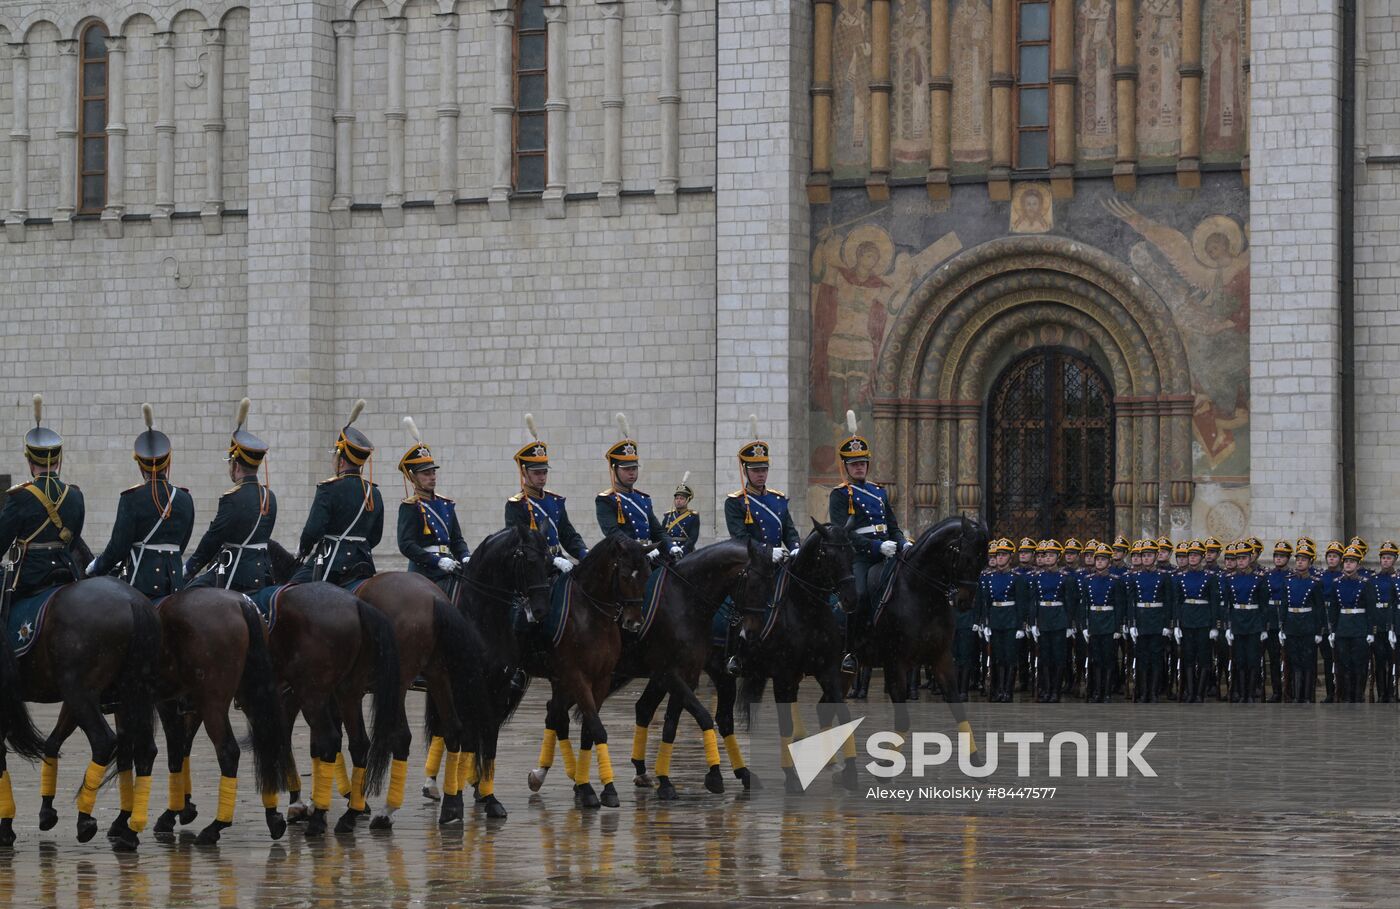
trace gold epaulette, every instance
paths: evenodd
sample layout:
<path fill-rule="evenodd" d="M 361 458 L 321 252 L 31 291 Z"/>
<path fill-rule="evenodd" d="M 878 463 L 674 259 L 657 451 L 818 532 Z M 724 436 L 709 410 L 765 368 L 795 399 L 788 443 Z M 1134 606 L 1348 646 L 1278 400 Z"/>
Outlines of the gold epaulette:
<path fill-rule="evenodd" d="M 565 497 L 546 488 L 543 492 L 542 496 L 552 496 L 558 499 L 564 499 Z"/>
<path fill-rule="evenodd" d="M 17 484 L 7 489 L 7 494 L 14 494 L 22 490 L 31 484 L 28 482 Z"/>
<path fill-rule="evenodd" d="M 317 486 L 328 484 L 326 483 L 331 483 L 343 478 L 344 477 L 338 476 L 332 476 L 318 482 Z M 345 476 L 351 476 L 350 474 Z"/>
<path fill-rule="evenodd" d="M 129 487 L 123 490 L 120 495 L 123 495 L 141 489 L 145 489 L 147 484 L 141 483 Z"/>
<path fill-rule="evenodd" d="M 605 489 L 607 490 L 600 491 L 597 495 L 599 498 L 607 496 L 611 496 L 617 494 L 615 490 L 609 489 Z"/>
<path fill-rule="evenodd" d="M 405 498 L 402 500 L 402 504 L 409 504 L 407 505 L 417 504 L 418 500 L 418 496 L 416 494 Z"/>
<path fill-rule="evenodd" d="M 781 498 L 787 498 L 786 494 L 780 490 L 770 487 L 766 489 L 766 493 L 770 494 L 775 495 Z"/>
<path fill-rule="evenodd" d="M 436 498 L 441 501 L 451 504 L 455 504 L 454 500 L 444 496 L 438 495 L 437 494 Z"/>
<path fill-rule="evenodd" d="M 239 491 L 242 487 L 242 485 L 236 485 L 223 493 L 221 497 L 224 496 L 230 495 Z"/>
<path fill-rule="evenodd" d="M 508 501 L 512 502 L 516 502 L 523 501 L 526 495 L 523 490 L 509 497 Z"/>
<path fill-rule="evenodd" d="M 744 490 L 740 489 L 730 493 L 726 497 L 732 499 L 736 498 L 740 498 L 744 496 Z"/>

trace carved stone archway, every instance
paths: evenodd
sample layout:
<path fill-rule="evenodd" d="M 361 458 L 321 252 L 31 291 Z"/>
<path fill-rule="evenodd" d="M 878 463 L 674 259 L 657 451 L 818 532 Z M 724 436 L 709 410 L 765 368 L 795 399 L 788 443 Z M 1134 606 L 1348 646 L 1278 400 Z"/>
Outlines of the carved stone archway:
<path fill-rule="evenodd" d="M 891 485 L 904 492 L 896 498 L 908 527 L 919 528 L 952 511 L 981 516 L 985 500 L 985 401 L 1000 367 L 1030 345 L 1066 342 L 1099 365 L 1114 385 L 1116 531 L 1136 536 L 1181 535 L 1189 524 L 1193 493 L 1190 422 L 1193 398 L 1185 350 L 1167 305 L 1127 265 L 1090 246 L 1063 237 L 1006 237 L 969 249 L 926 276 L 890 330 L 877 366 L 874 406 L 876 445 L 897 454 Z"/>

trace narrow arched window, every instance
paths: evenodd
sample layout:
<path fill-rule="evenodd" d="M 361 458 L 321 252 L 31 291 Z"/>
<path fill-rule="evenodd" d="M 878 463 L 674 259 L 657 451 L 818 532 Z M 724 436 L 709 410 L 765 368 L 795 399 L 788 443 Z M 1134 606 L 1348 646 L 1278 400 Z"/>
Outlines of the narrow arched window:
<path fill-rule="evenodd" d="M 79 159 L 79 211 L 85 213 L 100 213 L 106 204 L 107 158 L 107 94 L 108 90 L 107 29 L 100 23 L 92 23 L 82 31 L 80 54 L 78 155 Z"/>
<path fill-rule="evenodd" d="M 542 0 L 520 0 L 517 11 L 514 69 L 515 82 L 514 175 L 515 190 L 519 192 L 541 192 L 546 183 L 547 117 L 545 106 L 547 93 L 547 34 Z"/>

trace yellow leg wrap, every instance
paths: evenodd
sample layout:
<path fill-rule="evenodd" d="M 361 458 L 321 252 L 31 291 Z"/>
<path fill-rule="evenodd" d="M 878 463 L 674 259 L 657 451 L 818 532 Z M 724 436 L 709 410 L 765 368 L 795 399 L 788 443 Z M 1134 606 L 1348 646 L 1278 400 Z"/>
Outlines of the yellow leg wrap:
<path fill-rule="evenodd" d="M 312 796 L 313 808 L 320 810 L 328 810 L 331 804 L 332 788 L 334 781 L 334 763 L 313 759 L 313 779 Z"/>
<path fill-rule="evenodd" d="M 462 777 L 461 788 L 468 786 L 476 786 L 479 782 L 479 774 L 476 762 L 476 756 L 474 752 L 464 752 L 459 768 L 459 773 Z"/>
<path fill-rule="evenodd" d="M 494 773 L 479 777 L 477 782 L 478 792 L 483 799 L 494 794 Z"/>
<path fill-rule="evenodd" d="M 723 740 L 732 769 L 737 770 L 745 768 L 746 766 L 736 735 L 732 734 L 725 736 Z"/>
<path fill-rule="evenodd" d="M 220 776 L 219 795 L 216 817 L 217 821 L 230 824 L 233 822 L 237 795 L 238 782 L 236 777 Z"/>
<path fill-rule="evenodd" d="M 398 809 L 403 803 L 407 771 L 407 761 L 395 759 L 391 761 L 390 779 L 389 786 L 385 801 L 385 807 L 390 810 Z"/>
<path fill-rule="evenodd" d="M 439 736 L 432 736 L 424 767 L 424 775 L 435 780 L 439 774 L 445 748 L 445 740 Z"/>
<path fill-rule="evenodd" d="M 717 736 L 715 729 L 711 728 L 703 731 L 703 737 L 705 757 L 708 767 L 713 767 L 719 765 L 720 759 Z"/>
<path fill-rule="evenodd" d="M 168 777 L 168 797 L 167 806 L 168 810 L 177 812 L 183 809 L 184 803 L 184 784 L 182 772 L 178 771 L 171 773 Z"/>
<path fill-rule="evenodd" d="M 563 762 L 566 775 L 571 779 L 574 777 L 576 764 L 574 751 L 570 739 L 558 739 L 558 745 Z"/>
<path fill-rule="evenodd" d="M 458 784 L 458 768 L 460 760 L 460 752 L 449 751 L 446 755 L 446 759 L 443 774 L 442 790 L 444 795 L 456 796 L 460 791 Z"/>
<path fill-rule="evenodd" d="M 58 762 L 56 757 L 44 757 L 42 760 L 40 793 L 41 797 L 52 797 L 56 795 Z"/>
<path fill-rule="evenodd" d="M 364 791 L 365 768 L 356 767 L 352 770 L 350 792 L 350 806 L 353 810 L 360 811 L 366 810 L 366 801 Z"/>
<path fill-rule="evenodd" d="M 183 796 L 188 797 L 192 795 L 192 786 L 191 763 L 190 757 L 186 756 L 183 760 L 181 773 L 183 784 Z"/>
<path fill-rule="evenodd" d="M 958 727 L 959 733 L 967 733 L 969 742 L 969 754 L 974 753 L 978 750 L 975 737 L 973 733 L 972 728 L 969 721 L 964 720 L 959 723 Z"/>
<path fill-rule="evenodd" d="M 781 751 L 780 766 L 784 769 L 792 767 L 793 763 L 789 747 L 793 739 L 788 736 L 781 736 L 781 741 L 780 745 Z"/>
<path fill-rule="evenodd" d="M 130 830 L 138 834 L 143 831 L 147 823 L 152 785 L 152 777 L 148 775 L 137 775 L 134 780 L 133 803 L 130 816 L 127 823 Z"/>
<path fill-rule="evenodd" d="M 16 811 L 9 772 L 0 773 L 0 819 L 14 819 Z"/>
<path fill-rule="evenodd" d="M 807 737 L 800 710 L 799 705 L 794 703 L 790 707 L 791 711 L 794 737 L 799 740 Z"/>
<path fill-rule="evenodd" d="M 134 774 L 133 770 L 119 771 L 118 777 L 119 787 L 119 807 L 121 811 L 131 813 L 133 802 Z"/>
<path fill-rule="evenodd" d="M 857 751 L 855 737 L 853 733 L 844 740 L 842 747 L 842 754 L 844 759 L 853 759 L 857 757 Z"/>
<path fill-rule="evenodd" d="M 639 725 L 634 727 L 634 732 L 631 756 L 631 759 L 635 761 L 644 761 L 646 758 L 646 754 L 649 732 L 649 727 Z"/>
<path fill-rule="evenodd" d="M 658 749 L 658 753 L 656 762 L 655 771 L 658 776 L 669 776 L 674 743 L 662 741 Z"/>
<path fill-rule="evenodd" d="M 599 743 L 596 748 L 600 782 L 605 786 L 614 782 L 614 775 L 609 752 L 608 745 L 604 743 Z"/>
<path fill-rule="evenodd" d="M 579 785 L 585 784 L 589 782 L 592 759 L 592 749 L 581 748 L 578 753 L 578 757 L 574 779 L 575 783 Z"/>
<path fill-rule="evenodd" d="M 95 806 L 97 791 L 106 773 L 106 767 L 91 760 L 84 775 L 84 780 L 77 799 L 77 808 L 82 813 L 91 815 Z"/>
<path fill-rule="evenodd" d="M 334 764 L 335 777 L 338 791 L 341 797 L 347 797 L 351 795 L 352 791 L 352 784 L 342 752 L 336 756 Z"/>
<path fill-rule="evenodd" d="M 827 766 L 834 766 L 836 763 L 836 756 L 834 752 L 827 760 Z M 821 732 L 825 733 L 829 730 L 829 726 L 825 725 L 821 725 Z"/>
<path fill-rule="evenodd" d="M 266 809 L 276 810 L 279 806 L 279 794 L 275 792 L 265 792 L 260 794 L 263 807 Z"/>
<path fill-rule="evenodd" d="M 554 730 L 546 728 L 543 735 L 539 756 L 538 765 L 541 768 L 548 768 L 552 766 L 555 754 L 555 748 L 557 740 L 557 735 Z"/>

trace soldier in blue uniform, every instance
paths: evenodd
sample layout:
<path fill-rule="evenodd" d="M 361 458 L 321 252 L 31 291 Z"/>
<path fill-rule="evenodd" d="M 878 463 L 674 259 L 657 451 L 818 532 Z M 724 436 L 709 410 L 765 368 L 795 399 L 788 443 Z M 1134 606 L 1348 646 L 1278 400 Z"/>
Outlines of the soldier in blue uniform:
<path fill-rule="evenodd" d="M 891 505 L 888 491 L 867 479 L 871 461 L 871 447 L 867 439 L 859 434 L 854 411 L 847 411 L 847 427 L 849 434 L 838 447 L 838 454 L 847 480 L 832 489 L 828 501 L 828 521 L 835 525 L 852 525 L 855 544 L 852 566 L 859 603 L 859 614 L 866 617 L 871 612 L 872 582 L 878 584 L 886 560 L 893 559 L 903 547 L 910 545 L 903 534 Z M 843 672 L 854 673 L 857 667 L 848 636 L 848 652 L 844 655 L 841 666 Z M 971 657 L 964 639 L 964 664 Z M 971 675 L 960 671 L 957 678 Z M 971 624 L 963 630 L 971 635 Z"/>
<path fill-rule="evenodd" d="M 1324 551 L 1324 566 L 1319 575 L 1323 583 L 1323 600 L 1330 603 L 1333 587 L 1342 574 L 1341 560 L 1345 547 L 1339 540 L 1333 540 L 1328 542 Z M 1337 677 L 1335 662 L 1334 638 L 1329 631 L 1318 646 L 1322 659 L 1326 695 L 1322 703 L 1333 703 L 1336 699 L 1335 685 Z"/>
<path fill-rule="evenodd" d="M 1086 700 L 1107 704 L 1111 699 L 1113 668 L 1116 662 L 1116 641 L 1120 640 L 1127 623 L 1127 591 L 1121 576 L 1111 574 L 1112 548 L 1101 542 L 1093 553 L 1093 572 L 1081 578 L 1077 625 L 1088 648 L 1089 676 L 1086 682 Z"/>
<path fill-rule="evenodd" d="M 415 443 L 402 456 L 397 466 L 407 482 L 412 484 L 413 492 L 401 501 L 398 514 L 397 537 L 399 551 L 408 559 L 410 572 L 422 574 L 450 593 L 454 574 L 470 560 L 470 550 L 462 534 L 453 500 L 437 494 L 436 489 L 438 466 L 412 418 L 406 415 L 403 421 Z"/>
<path fill-rule="evenodd" d="M 382 538 L 385 511 L 378 486 L 362 474 L 375 448 L 366 436 L 352 425 L 364 408 L 364 399 L 355 402 L 348 421 L 339 433 L 334 449 L 334 475 L 318 484 L 307 520 L 301 534 L 299 552 L 306 561 L 291 580 L 300 582 L 321 580 L 342 586 L 372 576 L 376 573 L 372 551 Z"/>
<path fill-rule="evenodd" d="M 1317 647 L 1323 639 L 1322 633 L 1325 627 L 1325 583 L 1313 572 L 1314 545 L 1309 538 L 1301 538 L 1294 549 L 1294 569 L 1288 578 L 1281 610 L 1281 629 L 1279 637 L 1285 648 L 1289 695 L 1286 700 L 1296 703 L 1312 703 L 1315 698 Z"/>
<path fill-rule="evenodd" d="M 24 436 L 24 451 L 32 479 L 9 489 L 0 511 L 0 554 L 10 553 L 11 574 L 7 578 L 7 602 L 33 596 L 52 586 L 76 580 L 80 575 L 70 548 L 82 531 L 85 518 L 85 504 L 80 488 L 60 479 L 62 456 L 62 438 L 57 432 L 42 425 L 42 396 L 35 394 L 34 399 L 35 427 Z M 4 629 L 4 616 L 0 616 L 0 630 Z"/>
<path fill-rule="evenodd" d="M 1037 548 L 1037 541 L 1023 536 L 1016 548 L 1016 564 L 1013 570 L 1018 574 L 1024 575 L 1032 573 L 1037 569 L 1035 563 Z"/>
<path fill-rule="evenodd" d="M 1394 541 L 1386 540 L 1381 545 L 1378 551 L 1380 566 L 1371 579 L 1376 591 L 1376 640 L 1373 646 L 1373 655 L 1377 700 L 1387 704 L 1395 699 L 1395 664 L 1397 637 L 1397 621 L 1400 617 L 1400 591 L 1395 566 L 1400 550 Z"/>
<path fill-rule="evenodd" d="M 605 455 L 611 478 L 610 488 L 599 492 L 595 499 L 596 518 L 604 538 L 616 535 L 642 543 L 648 550 L 648 554 L 653 563 L 660 556 L 662 544 L 669 550 L 661 522 L 655 515 L 651 497 L 635 488 L 639 472 L 639 444 L 632 438 L 625 416 L 619 413 L 617 419 L 622 438 L 609 447 Z"/>
<path fill-rule="evenodd" d="M 571 523 L 566 508 L 566 498 L 546 489 L 549 469 L 547 445 L 540 439 L 532 414 L 526 414 L 525 419 L 533 440 L 517 451 L 514 458 L 520 473 L 521 491 L 506 501 L 504 511 L 505 524 L 509 527 L 523 527 L 543 534 L 551 552 L 555 568 L 566 575 L 575 565 L 565 554 L 581 561 L 587 554 L 588 550 L 581 536 Z"/>
<path fill-rule="evenodd" d="M 1279 633 L 1282 629 L 1283 602 L 1286 595 L 1287 581 L 1290 573 L 1289 563 L 1294 547 L 1286 540 L 1277 540 L 1273 552 L 1273 567 L 1263 573 L 1269 588 L 1269 605 L 1265 617 L 1265 636 L 1263 642 L 1263 658 L 1267 662 L 1271 693 L 1268 698 L 1268 703 L 1278 703 L 1283 699 L 1282 648 Z"/>
<path fill-rule="evenodd" d="M 743 483 L 740 489 L 728 495 L 724 508 L 727 531 L 732 539 L 752 539 L 773 549 L 773 562 L 781 562 L 797 553 L 800 543 L 800 538 L 790 515 L 787 497 L 780 491 L 767 487 L 770 461 L 768 443 L 757 438 L 756 418 L 751 416 L 751 431 L 754 438 L 740 448 L 738 455 Z"/>
<path fill-rule="evenodd" d="M 977 623 L 984 640 L 991 644 L 991 678 L 988 697 L 989 702 L 1009 703 L 1013 701 L 1018 641 L 1026 637 L 1022 626 L 1029 607 L 1029 593 L 1025 577 L 1012 570 L 1011 562 L 1015 548 L 1010 540 L 1004 538 L 991 543 L 993 567 L 981 575 L 973 611 L 977 617 Z"/>
<path fill-rule="evenodd" d="M 683 555 L 693 552 L 698 542 L 700 534 L 700 516 L 689 508 L 695 494 L 688 484 L 689 471 L 686 471 L 675 490 L 673 498 L 673 509 L 665 514 L 662 519 L 663 531 L 671 544 L 672 555 Z"/>
<path fill-rule="evenodd" d="M 1207 537 L 1204 542 L 1205 552 L 1202 566 L 1207 572 L 1218 573 L 1223 570 L 1220 561 L 1224 548 L 1219 540 L 1213 537 Z"/>
<path fill-rule="evenodd" d="M 1181 648 L 1182 682 L 1178 700 L 1194 703 L 1203 703 L 1212 642 L 1218 639 L 1221 620 L 1220 594 L 1216 576 L 1204 570 L 1202 563 L 1204 547 L 1200 540 L 1191 540 L 1186 545 L 1186 570 L 1172 574 L 1174 617 L 1174 634 Z"/>
<path fill-rule="evenodd" d="M 1233 550 L 1226 550 L 1226 556 L 1234 555 L 1236 566 L 1235 573 L 1220 577 L 1224 607 L 1226 644 L 1231 647 L 1233 675 L 1229 680 L 1229 697 L 1232 702 L 1256 703 L 1256 689 L 1261 663 L 1261 645 L 1267 637 L 1266 620 L 1270 602 L 1269 580 L 1261 574 L 1248 570 L 1248 558 L 1242 550 L 1247 544 L 1236 544 Z M 1240 569 L 1241 561 L 1246 564 L 1245 570 Z"/>
<path fill-rule="evenodd" d="M 110 574 L 120 565 L 123 579 L 140 592 L 153 599 L 170 595 L 183 585 L 184 576 L 182 554 L 191 537 L 195 515 L 192 498 L 187 490 L 170 484 L 168 473 L 172 458 L 172 447 L 168 436 L 153 429 L 153 412 L 150 404 L 142 404 L 147 429 L 135 439 L 133 456 L 142 475 L 142 482 L 125 490 L 120 497 L 109 544 L 87 567 L 87 574 L 93 576 Z"/>
<path fill-rule="evenodd" d="M 1172 562 L 1174 547 L 1173 541 L 1168 537 L 1162 536 L 1155 541 L 1155 566 L 1156 570 L 1169 573 L 1174 572 L 1176 569 Z"/>
<path fill-rule="evenodd" d="M 1074 619 L 1078 614 L 1078 587 L 1073 578 L 1059 566 L 1062 546 L 1052 538 L 1038 544 L 1037 554 L 1041 567 L 1030 576 L 1029 629 L 1032 640 L 1039 646 L 1038 700 L 1043 703 L 1056 703 L 1060 701 L 1061 685 L 1064 675 L 1068 641 L 1075 635 Z"/>
<path fill-rule="evenodd" d="M 1130 635 L 1137 666 L 1137 677 L 1134 681 L 1137 700 L 1147 703 L 1157 703 L 1159 691 L 1165 688 L 1168 674 L 1165 670 L 1165 639 L 1170 638 L 1171 588 L 1168 576 L 1156 568 L 1156 548 L 1151 540 L 1143 540 L 1134 547 L 1133 557 L 1138 561 L 1137 569 L 1125 576 L 1129 602 Z"/>
<path fill-rule="evenodd" d="M 1370 580 L 1359 572 L 1363 552 L 1358 546 L 1351 545 L 1344 549 L 1342 557 L 1342 572 L 1333 583 L 1327 597 L 1328 639 L 1335 649 L 1336 669 L 1338 675 L 1337 700 L 1344 703 L 1364 703 L 1370 647 L 1375 644 L 1377 629 L 1376 590 Z"/>
<path fill-rule="evenodd" d="M 276 524 L 277 506 L 275 494 L 265 485 L 259 484 L 257 474 L 268 452 L 267 444 L 244 428 L 250 404 L 248 397 L 240 401 L 236 423 L 227 451 L 228 475 L 235 485 L 220 496 L 216 516 L 184 567 L 189 587 L 216 586 L 247 593 L 272 585 L 273 579 L 267 546 Z"/>
<path fill-rule="evenodd" d="M 1109 569 L 1110 573 L 1119 576 L 1128 574 L 1132 569 L 1128 562 L 1128 558 L 1132 549 L 1131 544 L 1124 535 L 1118 535 L 1113 542 L 1111 548 L 1112 556 Z"/>

